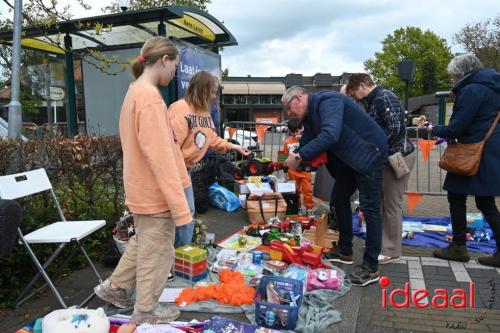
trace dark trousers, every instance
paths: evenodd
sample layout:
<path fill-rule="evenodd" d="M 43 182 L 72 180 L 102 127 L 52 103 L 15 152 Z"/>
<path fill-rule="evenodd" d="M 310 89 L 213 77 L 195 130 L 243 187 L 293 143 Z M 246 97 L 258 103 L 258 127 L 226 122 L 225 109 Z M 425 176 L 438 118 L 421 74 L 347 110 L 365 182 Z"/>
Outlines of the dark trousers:
<path fill-rule="evenodd" d="M 365 252 L 362 261 L 372 269 L 378 269 L 378 257 L 381 251 L 382 229 L 382 222 L 380 208 L 383 169 L 384 165 L 381 161 L 372 167 L 370 176 L 366 176 L 359 173 L 344 163 L 339 161 L 335 167 L 335 182 L 333 190 L 333 206 L 336 212 L 339 231 L 339 242 L 340 252 L 345 255 L 352 255 L 353 251 L 352 212 L 350 199 L 355 190 L 359 189 L 359 196 L 360 206 L 363 212 L 366 222 L 366 241 Z"/>
<path fill-rule="evenodd" d="M 453 242 L 458 245 L 465 245 L 466 241 L 467 226 L 466 215 L 466 201 L 467 195 L 448 192 L 447 196 L 450 207 L 450 211 L 453 233 Z M 493 232 L 496 240 L 497 249 L 500 249 L 500 214 L 496 206 L 495 197 L 491 196 L 475 196 L 476 207 L 481 211 Z"/>

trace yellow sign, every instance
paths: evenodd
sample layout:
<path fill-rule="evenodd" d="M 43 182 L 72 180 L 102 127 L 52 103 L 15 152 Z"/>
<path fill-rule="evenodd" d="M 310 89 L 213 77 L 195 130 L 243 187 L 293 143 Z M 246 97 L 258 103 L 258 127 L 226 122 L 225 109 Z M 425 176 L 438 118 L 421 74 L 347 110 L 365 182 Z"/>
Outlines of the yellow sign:
<path fill-rule="evenodd" d="M 206 39 L 210 41 L 215 41 L 215 35 L 205 24 L 194 18 L 185 14 L 182 18 L 169 20 L 170 23 L 190 32 L 198 36 Z"/>
<path fill-rule="evenodd" d="M 64 54 L 65 53 L 63 49 L 55 45 L 49 43 L 45 41 L 33 38 L 23 38 L 21 42 L 22 46 L 28 47 L 45 51 L 52 53 L 60 54 Z"/>

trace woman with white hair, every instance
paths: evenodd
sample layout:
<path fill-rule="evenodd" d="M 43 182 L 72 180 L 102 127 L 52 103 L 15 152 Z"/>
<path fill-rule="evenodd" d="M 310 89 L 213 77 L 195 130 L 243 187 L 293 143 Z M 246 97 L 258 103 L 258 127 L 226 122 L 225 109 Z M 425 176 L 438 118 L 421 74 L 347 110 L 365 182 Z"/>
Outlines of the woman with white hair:
<path fill-rule="evenodd" d="M 469 258 L 466 243 L 467 224 L 466 219 L 466 199 L 468 195 L 474 195 L 477 208 L 481 211 L 492 230 L 496 240 L 497 249 L 494 255 L 478 258 L 479 263 L 490 266 L 500 267 L 500 214 L 495 203 L 495 196 L 500 196 L 500 124 L 494 130 L 491 136 L 484 146 L 478 173 L 474 176 L 462 176 L 448 171 L 443 187 L 447 191 L 453 232 L 453 241 L 447 248 L 434 251 L 434 256 L 442 259 L 467 262 Z M 448 126 L 430 126 L 426 129 L 433 135 L 449 139 L 456 139 L 462 143 L 476 143 L 482 141 L 500 112 L 500 73 L 484 69 L 479 59 L 470 53 L 453 58 L 448 65 L 448 70 L 454 82 L 452 92 L 455 97 L 452 115 Z"/>

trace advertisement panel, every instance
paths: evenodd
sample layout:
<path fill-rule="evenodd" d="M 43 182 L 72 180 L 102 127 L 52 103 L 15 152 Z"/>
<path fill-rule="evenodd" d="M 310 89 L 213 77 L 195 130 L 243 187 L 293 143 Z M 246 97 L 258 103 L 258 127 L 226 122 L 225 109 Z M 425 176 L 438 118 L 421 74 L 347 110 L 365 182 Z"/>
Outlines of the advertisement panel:
<path fill-rule="evenodd" d="M 175 40 L 179 50 L 179 64 L 177 70 L 177 79 L 178 99 L 182 98 L 184 95 L 191 79 L 197 72 L 204 70 L 209 72 L 221 81 L 221 69 L 220 55 L 186 42 Z M 212 119 L 216 125 L 216 129 L 219 135 L 220 133 L 220 129 L 219 112 L 220 108 L 219 97 L 212 107 Z"/>

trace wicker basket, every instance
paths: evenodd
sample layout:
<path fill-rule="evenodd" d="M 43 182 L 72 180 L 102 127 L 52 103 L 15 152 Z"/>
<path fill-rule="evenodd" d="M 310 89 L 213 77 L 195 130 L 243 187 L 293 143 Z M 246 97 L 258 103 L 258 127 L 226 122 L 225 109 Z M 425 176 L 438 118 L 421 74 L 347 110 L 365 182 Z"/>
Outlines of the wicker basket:
<path fill-rule="evenodd" d="M 128 245 L 128 241 L 122 240 L 119 239 L 114 236 L 113 235 L 113 239 L 120 253 L 121 254 L 123 255 L 124 254 L 126 250 Z"/>

